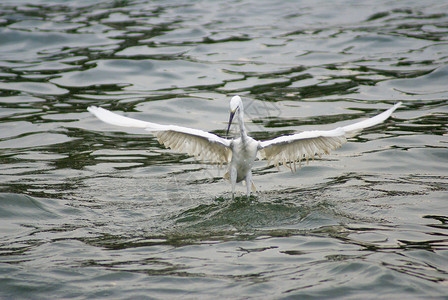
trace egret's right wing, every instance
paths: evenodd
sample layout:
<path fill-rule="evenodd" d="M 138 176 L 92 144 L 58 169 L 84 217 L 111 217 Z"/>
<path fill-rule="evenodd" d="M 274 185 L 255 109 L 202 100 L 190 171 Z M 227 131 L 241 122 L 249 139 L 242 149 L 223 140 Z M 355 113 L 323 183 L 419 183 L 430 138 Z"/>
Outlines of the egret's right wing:
<path fill-rule="evenodd" d="M 173 125 L 163 125 L 139 120 L 119 115 L 102 108 L 91 106 L 87 110 L 95 115 L 98 119 L 110 124 L 120 126 L 142 128 L 153 133 L 158 138 L 159 142 L 176 151 L 189 154 L 203 160 L 208 160 L 212 162 L 221 164 L 229 162 L 231 158 L 230 140 L 222 138 L 214 134 L 200 130 Z"/>
<path fill-rule="evenodd" d="M 267 159 L 269 165 L 271 162 L 278 167 L 281 162 L 287 168 L 293 161 L 294 167 L 297 160 L 300 168 L 301 162 L 304 158 L 307 162 L 310 157 L 314 159 L 315 155 L 329 154 L 330 151 L 338 148 L 347 141 L 346 132 L 341 128 L 336 128 L 335 130 L 323 131 L 318 130 L 302 132 L 297 134 L 279 137 L 271 140 L 260 142 L 260 148 L 258 154 L 258 159 Z"/>
<path fill-rule="evenodd" d="M 282 162 L 286 167 L 288 163 L 299 161 L 299 165 L 302 159 L 314 158 L 315 155 L 329 154 L 330 150 L 338 148 L 347 141 L 347 138 L 352 137 L 363 129 L 380 123 L 387 119 L 401 104 L 401 101 L 392 107 L 380 114 L 371 118 L 349 125 L 331 130 L 323 131 L 318 130 L 302 132 L 297 134 L 279 137 L 271 140 L 260 142 L 258 157 L 261 159 L 266 159 L 270 162 L 272 162 L 277 166 Z"/>

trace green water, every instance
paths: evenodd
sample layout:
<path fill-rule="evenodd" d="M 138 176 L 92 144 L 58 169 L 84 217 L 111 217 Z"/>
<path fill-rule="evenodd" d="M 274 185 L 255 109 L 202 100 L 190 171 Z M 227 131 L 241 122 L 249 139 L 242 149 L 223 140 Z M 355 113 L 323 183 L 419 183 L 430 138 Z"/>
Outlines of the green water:
<path fill-rule="evenodd" d="M 442 1 L 247 1 L 40 1 L 1 1 L 0 6 L 0 299 L 44 299 L 67 298 L 90 299 L 179 299 L 216 298 L 251 299 L 342 298 L 347 299 L 446 298 L 448 294 L 448 137 L 448 5 Z M 152 136 L 141 130 L 120 128 L 102 123 L 85 110 L 90 105 L 101 106 L 128 116 L 153 122 L 199 128 L 225 137 L 229 98 L 237 93 L 242 96 L 246 110 L 246 126 L 252 137 L 262 140 L 310 129 L 329 129 L 373 116 L 400 100 L 404 104 L 387 122 L 365 131 L 331 154 L 303 165 L 296 173 L 269 165 L 264 161 L 256 162 L 253 178 L 259 192 L 248 201 L 244 196 L 245 187 L 239 185 L 236 199 L 231 201 L 230 186 L 222 177 L 226 170 L 165 149 Z"/>

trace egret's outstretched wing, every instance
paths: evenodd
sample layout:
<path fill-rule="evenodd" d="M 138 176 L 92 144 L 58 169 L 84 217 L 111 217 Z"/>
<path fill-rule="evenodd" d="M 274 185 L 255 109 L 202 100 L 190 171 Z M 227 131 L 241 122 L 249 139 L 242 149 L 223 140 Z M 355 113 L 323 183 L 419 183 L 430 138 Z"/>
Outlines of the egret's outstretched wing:
<path fill-rule="evenodd" d="M 110 124 L 120 126 L 142 128 L 153 133 L 158 138 L 159 142 L 174 150 L 191 155 L 203 160 L 208 160 L 215 163 L 226 163 L 230 161 L 231 157 L 230 142 L 232 141 L 220 137 L 214 134 L 199 130 L 173 125 L 163 125 L 139 120 L 119 115 L 102 108 L 92 106 L 87 109 L 98 118 L 103 121 Z"/>
<path fill-rule="evenodd" d="M 260 142 L 260 148 L 258 154 L 259 159 L 267 159 L 269 163 L 273 162 L 277 166 L 281 163 L 287 167 L 288 162 L 291 167 L 291 161 L 295 164 L 297 160 L 300 163 L 302 159 L 314 158 L 315 155 L 329 154 L 330 150 L 338 148 L 347 141 L 348 138 L 356 134 L 363 129 L 380 123 L 387 119 L 401 104 L 401 102 L 396 104 L 391 108 L 376 116 L 353 124 L 326 131 L 307 131 L 292 135 L 279 137 L 268 141 Z"/>

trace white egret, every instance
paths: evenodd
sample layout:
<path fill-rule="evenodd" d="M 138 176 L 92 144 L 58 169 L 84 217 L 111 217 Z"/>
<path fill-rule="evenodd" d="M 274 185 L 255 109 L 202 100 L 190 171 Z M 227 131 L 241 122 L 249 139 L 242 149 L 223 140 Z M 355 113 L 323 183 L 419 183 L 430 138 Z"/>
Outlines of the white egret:
<path fill-rule="evenodd" d="M 247 197 L 251 195 L 251 190 L 256 191 L 252 179 L 252 168 L 256 158 L 268 160 L 268 164 L 272 162 L 277 166 L 281 163 L 292 170 L 296 169 L 297 161 L 300 167 L 302 160 L 314 159 L 315 155 L 329 154 L 330 151 L 340 147 L 348 138 L 353 136 L 365 128 L 373 126 L 386 120 L 401 104 L 401 101 L 377 116 L 349 125 L 326 131 L 317 130 L 307 131 L 291 135 L 282 136 L 266 141 L 258 141 L 249 136 L 246 131 L 243 120 L 244 116 L 243 103 L 239 96 L 234 96 L 230 102 L 230 117 L 227 130 L 228 134 L 234 115 L 237 114 L 240 132 L 239 137 L 232 139 L 223 138 L 211 133 L 200 130 L 173 125 L 163 125 L 134 119 L 119 115 L 99 107 L 92 106 L 87 109 L 102 121 L 113 125 L 142 128 L 153 133 L 158 139 L 160 143 L 176 151 L 183 152 L 201 159 L 221 164 L 230 162 L 228 171 L 223 177 L 230 179 L 232 190 L 232 199 L 234 196 L 236 183 L 245 180 L 247 191 Z"/>

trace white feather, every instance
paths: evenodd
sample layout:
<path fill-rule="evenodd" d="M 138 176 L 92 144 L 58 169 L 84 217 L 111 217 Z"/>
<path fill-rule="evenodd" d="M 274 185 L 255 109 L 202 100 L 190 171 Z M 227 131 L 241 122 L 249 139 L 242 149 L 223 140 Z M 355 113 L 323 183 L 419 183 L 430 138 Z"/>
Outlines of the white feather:
<path fill-rule="evenodd" d="M 258 159 L 266 159 L 278 166 L 281 161 L 284 165 L 291 162 L 301 161 L 303 157 L 308 161 L 309 157 L 313 159 L 315 155 L 329 154 L 330 150 L 334 150 L 338 148 L 343 144 L 347 142 L 347 138 L 351 137 L 363 129 L 369 127 L 379 124 L 388 118 L 401 104 L 401 101 L 389 109 L 374 117 L 349 125 L 326 131 L 308 131 L 292 135 L 282 136 L 268 141 L 260 142 L 260 146 L 258 154 Z"/>
<path fill-rule="evenodd" d="M 221 164 L 229 162 L 231 158 L 230 141 L 211 133 L 195 129 L 173 125 L 163 125 L 139 120 L 122 116 L 101 108 L 92 106 L 87 110 L 104 122 L 114 125 L 128 127 L 142 128 L 151 132 L 157 137 L 160 143 L 176 151 L 188 154 L 202 159 Z"/>

